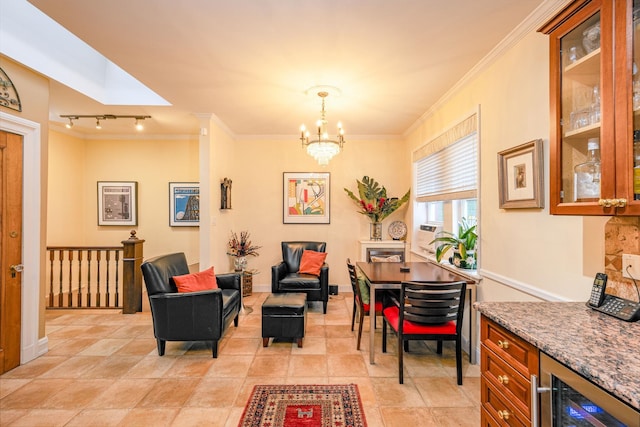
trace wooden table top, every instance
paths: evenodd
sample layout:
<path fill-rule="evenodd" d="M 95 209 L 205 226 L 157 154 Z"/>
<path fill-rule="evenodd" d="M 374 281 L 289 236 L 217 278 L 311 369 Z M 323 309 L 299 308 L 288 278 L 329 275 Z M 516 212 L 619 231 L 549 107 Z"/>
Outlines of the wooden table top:
<path fill-rule="evenodd" d="M 369 281 L 374 284 L 383 284 L 400 283 L 404 281 L 423 281 L 446 282 L 464 281 L 474 285 L 475 281 L 465 278 L 435 264 L 428 262 L 414 262 L 400 263 L 378 262 L 373 263 L 361 262 L 357 262 L 357 265 L 366 276 Z M 403 272 L 399 269 L 404 266 L 409 267 L 410 272 Z"/>

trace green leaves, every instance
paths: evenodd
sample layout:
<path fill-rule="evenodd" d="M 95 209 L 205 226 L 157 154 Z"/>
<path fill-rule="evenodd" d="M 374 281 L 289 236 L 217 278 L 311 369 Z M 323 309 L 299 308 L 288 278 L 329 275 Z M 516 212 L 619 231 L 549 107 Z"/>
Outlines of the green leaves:
<path fill-rule="evenodd" d="M 368 216 L 374 222 L 380 222 L 408 201 L 410 196 L 410 189 L 401 199 L 395 198 L 388 198 L 386 188 L 382 186 L 374 179 L 364 175 L 362 181 L 357 180 L 358 196 L 345 187 L 344 189 L 347 194 L 360 208 L 359 213 Z"/>
<path fill-rule="evenodd" d="M 467 251 L 475 251 L 477 243 L 477 235 L 476 231 L 477 225 L 474 220 L 468 219 L 463 217 L 458 224 L 458 231 L 457 235 L 447 231 L 443 231 L 439 232 L 434 240 L 429 244 L 440 243 L 436 249 L 436 260 L 440 262 L 445 253 L 450 249 L 453 249 L 458 251 L 464 260 L 467 256 Z"/>

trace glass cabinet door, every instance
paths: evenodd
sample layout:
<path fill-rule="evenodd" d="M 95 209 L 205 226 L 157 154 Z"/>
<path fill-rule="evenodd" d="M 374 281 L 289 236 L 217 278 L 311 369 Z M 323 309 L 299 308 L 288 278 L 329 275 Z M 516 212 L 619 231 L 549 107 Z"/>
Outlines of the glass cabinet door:
<path fill-rule="evenodd" d="M 602 120 L 601 73 L 601 15 L 598 11 L 560 38 L 560 92 L 562 180 L 560 192 L 560 203 L 598 202 L 602 196 L 601 191 L 601 124 Z"/>
<path fill-rule="evenodd" d="M 633 181 L 632 185 L 633 189 L 633 200 L 640 201 L 640 71 L 638 68 L 640 65 L 640 45 L 639 41 L 640 33 L 640 0 L 634 0 L 632 7 L 631 40 L 632 45 L 631 49 L 632 57 L 632 80 L 631 101 L 628 105 L 632 105 L 633 129 L 633 147 L 632 151 L 633 167 Z"/>

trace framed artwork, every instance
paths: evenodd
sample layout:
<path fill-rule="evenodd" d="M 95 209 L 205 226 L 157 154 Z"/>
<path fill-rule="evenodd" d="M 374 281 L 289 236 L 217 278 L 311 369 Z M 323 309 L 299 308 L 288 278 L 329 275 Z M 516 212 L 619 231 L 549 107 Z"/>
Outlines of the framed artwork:
<path fill-rule="evenodd" d="M 309 173 L 283 172 L 283 223 L 288 224 L 330 224 L 330 173 Z"/>
<path fill-rule="evenodd" d="M 121 181 L 97 181 L 98 199 L 98 225 L 111 226 L 133 226 L 137 225 L 137 182 Z"/>
<path fill-rule="evenodd" d="M 503 151 L 498 153 L 499 191 L 499 207 L 503 209 L 520 208 L 544 208 L 543 163 L 543 144 L 541 139 L 537 139 Z"/>
<path fill-rule="evenodd" d="M 170 182 L 169 185 L 170 226 L 199 226 L 199 183 L 191 182 Z"/>

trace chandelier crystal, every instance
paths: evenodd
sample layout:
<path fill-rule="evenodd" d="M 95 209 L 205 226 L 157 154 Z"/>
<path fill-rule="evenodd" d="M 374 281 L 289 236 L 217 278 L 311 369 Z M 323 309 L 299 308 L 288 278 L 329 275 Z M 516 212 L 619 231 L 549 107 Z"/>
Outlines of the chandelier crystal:
<path fill-rule="evenodd" d="M 335 155 L 339 154 L 344 143 L 344 130 L 340 122 L 337 123 L 338 132 L 336 139 L 330 139 L 327 130 L 327 124 L 325 108 L 325 98 L 330 94 L 326 91 L 321 91 L 316 94 L 322 99 L 321 117 L 316 123 L 317 132 L 311 140 L 310 133 L 304 124 L 300 127 L 302 146 L 306 148 L 307 153 L 311 156 L 315 158 L 319 165 L 326 166 Z"/>

